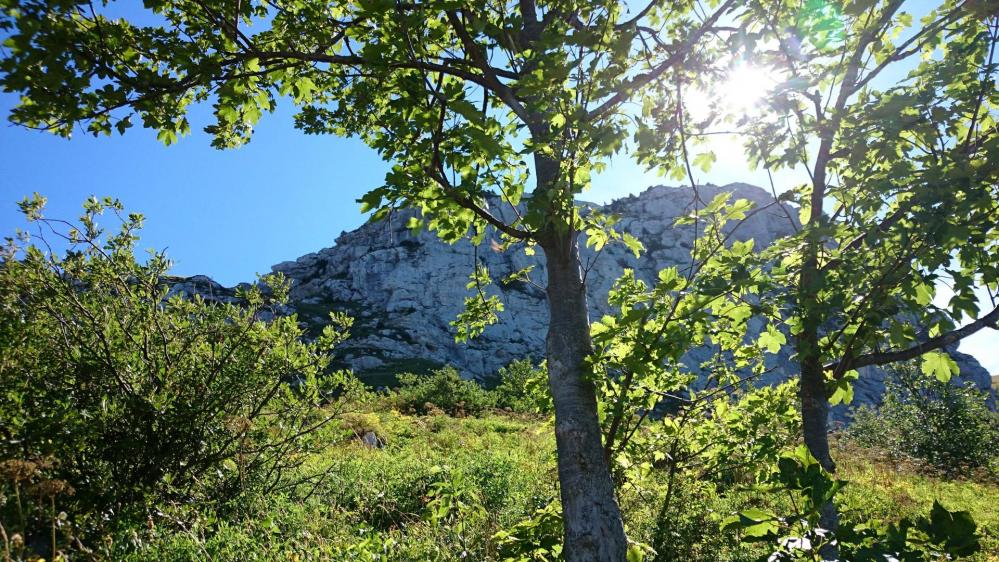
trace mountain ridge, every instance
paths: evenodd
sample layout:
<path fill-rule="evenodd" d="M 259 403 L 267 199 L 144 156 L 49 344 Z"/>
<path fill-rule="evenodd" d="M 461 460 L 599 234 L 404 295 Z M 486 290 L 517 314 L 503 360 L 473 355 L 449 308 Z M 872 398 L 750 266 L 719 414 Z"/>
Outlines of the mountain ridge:
<path fill-rule="evenodd" d="M 429 231 L 412 232 L 405 223 L 418 213 L 405 209 L 381 222 L 368 221 L 359 228 L 341 233 L 332 246 L 274 265 L 271 271 L 283 273 L 291 282 L 289 310 L 297 313 L 312 335 L 316 334 L 333 310 L 347 313 L 356 319 L 350 340 L 338 351 L 338 363 L 372 379 L 399 371 L 425 371 L 437 365 L 451 364 L 467 376 L 485 380 L 511 361 L 526 357 L 543 359 L 548 315 L 544 292 L 537 286 L 521 282 L 489 287 L 503 301 L 505 310 L 497 324 L 488 327 L 480 337 L 464 344 L 456 343 L 451 322 L 462 309 L 468 276 L 478 260 L 498 279 L 533 264 L 536 284 L 544 286 L 544 259 L 540 252 L 530 257 L 519 251 L 499 252 L 491 235 L 476 247 L 468 239 L 449 245 Z M 591 320 L 612 312 L 606 302 L 608 289 L 626 267 L 635 270 L 637 277 L 651 283 L 661 268 L 689 263 L 694 234 L 692 226 L 674 226 L 673 220 L 690 212 L 696 201 L 709 201 L 724 191 L 765 208 L 747 219 L 732 236 L 733 241 L 753 238 L 758 249 L 794 232 L 797 209 L 782 203 L 776 205 L 772 194 L 758 187 L 739 183 L 723 186 L 707 185 L 696 188 L 657 186 L 594 208 L 621 216 L 615 228 L 635 235 L 647 248 L 639 259 L 621 245 L 608 245 L 598 256 L 581 241 L 582 263 L 593 265 L 586 278 Z M 197 275 L 177 282 L 175 291 L 222 299 L 234 299 L 234 292 L 205 277 Z M 884 372 L 869 367 L 855 387 L 855 404 L 877 403 L 884 389 Z M 990 374 L 972 357 L 949 349 L 961 368 L 961 380 L 969 380 L 984 392 L 992 387 Z M 789 349 L 767 360 L 775 369 L 760 382 L 774 384 L 795 375 Z M 706 359 L 711 350 L 703 348 L 690 352 L 684 359 L 691 367 Z M 491 209 L 506 221 L 514 216 L 508 206 Z M 759 331 L 763 322 L 756 320 L 752 329 Z"/>

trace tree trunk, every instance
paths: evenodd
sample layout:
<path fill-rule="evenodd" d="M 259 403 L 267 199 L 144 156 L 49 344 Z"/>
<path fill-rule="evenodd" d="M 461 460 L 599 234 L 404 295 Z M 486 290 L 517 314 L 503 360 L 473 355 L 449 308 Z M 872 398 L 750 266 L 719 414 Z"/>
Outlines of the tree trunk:
<path fill-rule="evenodd" d="M 806 307 L 802 333 L 797 340 L 797 350 L 801 367 L 800 390 L 803 440 L 807 448 L 825 470 L 835 474 L 836 467 L 830 453 L 828 437 L 828 425 L 829 405 L 822 362 L 818 350 L 818 324 Z M 838 512 L 834 502 L 827 502 L 819 508 L 819 526 L 834 533 L 838 531 Z M 838 560 L 838 549 L 835 545 L 827 545 L 819 550 L 823 560 Z"/>
<path fill-rule="evenodd" d="M 548 281 L 547 291 L 550 314 L 549 330 L 547 336 L 547 362 L 550 387 L 555 409 L 555 426 L 559 476 L 564 523 L 565 545 L 564 554 L 568 562 L 620 562 L 625 560 L 627 545 L 622 521 L 608 464 L 603 453 L 595 390 L 586 361 L 592 351 L 585 288 L 582 280 L 576 233 L 570 231 L 561 233 L 552 232 L 541 245 L 546 254 Z"/>
<path fill-rule="evenodd" d="M 802 412 L 803 434 L 804 443 L 810 452 L 819 462 L 824 469 L 830 473 L 835 472 L 836 467 L 830 452 L 828 438 L 828 426 L 829 404 L 825 387 L 825 379 L 821 363 L 817 357 L 806 357 L 801 366 L 800 395 Z"/>
<path fill-rule="evenodd" d="M 801 365 L 800 393 L 804 442 L 809 451 L 826 471 L 834 474 L 837 468 L 829 450 L 828 431 L 829 404 L 826 391 L 823 368 L 818 357 L 808 357 Z M 820 527 L 834 532 L 838 531 L 838 512 L 833 502 L 827 502 L 820 509 Z M 826 560 L 831 560 L 830 555 L 835 555 L 835 551 L 830 550 L 829 552 L 823 551 Z"/>

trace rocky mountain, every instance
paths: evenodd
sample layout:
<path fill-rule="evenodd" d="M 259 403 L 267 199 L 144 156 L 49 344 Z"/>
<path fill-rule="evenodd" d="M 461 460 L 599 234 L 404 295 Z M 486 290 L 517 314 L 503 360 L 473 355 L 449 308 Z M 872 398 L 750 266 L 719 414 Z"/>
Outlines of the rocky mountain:
<path fill-rule="evenodd" d="M 468 277 L 477 259 L 498 279 L 534 264 L 533 281 L 543 287 L 545 283 L 542 253 L 529 257 L 521 251 L 501 252 L 489 236 L 477 247 L 467 240 L 449 246 L 427 231 L 414 233 L 405 226 L 414 212 L 407 211 L 342 234 L 330 247 L 272 267 L 292 280 L 291 306 L 315 333 L 333 310 L 347 312 L 356 319 L 352 338 L 342 349 L 341 363 L 370 378 L 402 371 L 420 371 L 448 363 L 471 377 L 487 377 L 517 358 L 543 358 L 548 313 L 542 289 L 526 282 L 488 288 L 502 299 L 505 309 L 498 324 L 488 327 L 482 336 L 466 344 L 455 343 L 452 322 L 463 307 Z M 650 283 L 661 268 L 689 263 L 694 233 L 691 226 L 673 226 L 674 219 L 691 211 L 696 198 L 693 189 L 656 186 L 604 206 L 601 210 L 622 216 L 617 228 L 637 236 L 648 250 L 638 259 L 621 245 L 609 245 L 597 256 L 589 248 L 582 251 L 583 262 L 593 264 L 586 278 L 592 319 L 611 312 L 606 302 L 608 290 L 624 268 L 633 268 L 638 276 Z M 734 240 L 754 239 L 758 248 L 792 232 L 796 210 L 773 205 L 750 218 L 734 233 Z M 708 185 L 697 189 L 701 201 L 709 201 L 722 191 L 753 201 L 759 208 L 774 202 L 769 192 L 747 184 L 733 184 L 721 187 Z M 200 275 L 180 281 L 175 290 L 229 300 L 233 292 Z M 855 403 L 876 402 L 884 389 L 882 372 L 869 368 L 855 388 Z M 953 352 L 961 367 L 961 377 L 984 389 L 990 388 L 990 375 L 970 356 Z M 796 367 L 787 353 L 772 360 L 777 367 L 766 382 L 776 382 L 793 375 Z M 690 353 L 689 364 L 696 365 L 710 352 L 706 348 Z M 512 210 L 497 205 L 493 212 L 509 217 Z"/>

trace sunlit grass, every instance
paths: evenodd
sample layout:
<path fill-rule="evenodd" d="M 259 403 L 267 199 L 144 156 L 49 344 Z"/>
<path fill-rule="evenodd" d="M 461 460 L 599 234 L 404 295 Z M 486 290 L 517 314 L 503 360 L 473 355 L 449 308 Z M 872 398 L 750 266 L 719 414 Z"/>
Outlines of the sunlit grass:
<path fill-rule="evenodd" d="M 970 512 L 977 524 L 982 538 L 983 551 L 971 559 L 983 562 L 999 562 L 999 483 L 986 480 L 982 474 L 968 474 L 967 479 L 946 479 L 938 477 L 917 462 L 890 458 L 875 451 L 859 448 L 840 441 L 834 451 L 838 464 L 837 476 L 848 481 L 849 485 L 841 492 L 840 501 L 844 511 L 853 511 L 859 516 L 893 520 L 928 513 L 936 499 L 949 510 L 962 510 Z"/>

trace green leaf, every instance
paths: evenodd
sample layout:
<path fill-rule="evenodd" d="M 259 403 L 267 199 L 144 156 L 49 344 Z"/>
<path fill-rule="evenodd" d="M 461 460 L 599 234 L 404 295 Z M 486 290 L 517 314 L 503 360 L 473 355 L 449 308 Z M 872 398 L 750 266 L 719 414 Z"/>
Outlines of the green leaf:
<path fill-rule="evenodd" d="M 157 140 L 161 141 L 165 146 L 169 146 L 177 142 L 177 134 L 173 130 L 165 129 L 160 131 L 157 136 Z"/>
<path fill-rule="evenodd" d="M 766 331 L 760 334 L 759 338 L 757 340 L 757 346 L 772 354 L 775 354 L 779 352 L 781 347 L 787 342 L 785 335 L 776 329 L 773 325 L 769 325 Z"/>
<path fill-rule="evenodd" d="M 854 396 L 854 391 L 853 382 L 860 376 L 857 370 L 851 370 L 844 374 L 839 380 L 835 381 L 834 389 L 829 399 L 830 405 L 845 404 L 850 404 Z"/>
<path fill-rule="evenodd" d="M 929 284 L 920 284 L 916 286 L 916 302 L 921 306 L 926 306 L 930 304 L 934 297 L 935 291 L 933 286 Z"/>
<path fill-rule="evenodd" d="M 924 523 L 923 528 L 935 543 L 942 545 L 947 552 L 959 557 L 969 556 L 980 550 L 979 538 L 977 534 L 977 526 L 969 512 L 965 511 L 950 512 L 935 499 L 928 525 Z"/>
<path fill-rule="evenodd" d="M 746 536 L 751 538 L 758 539 L 775 535 L 779 530 L 779 521 L 775 514 L 755 508 L 751 508 L 740 512 L 723 520 L 721 524 L 721 529 L 726 530 L 741 529 Z"/>
<path fill-rule="evenodd" d="M 622 243 L 633 253 L 636 258 L 640 257 L 641 253 L 645 248 L 643 244 L 635 237 L 628 233 L 623 233 L 622 238 Z"/>
<path fill-rule="evenodd" d="M 949 381 L 952 376 L 959 374 L 959 368 L 955 361 L 947 354 L 939 351 L 933 351 L 922 356 L 921 369 L 924 374 L 936 377 L 940 381 L 945 383 Z"/>
<path fill-rule="evenodd" d="M 382 205 L 382 190 L 378 189 L 375 189 L 362 196 L 358 201 L 361 205 L 360 213 L 366 213 L 374 209 L 380 208 Z"/>
<path fill-rule="evenodd" d="M 712 150 L 707 152 L 701 153 L 695 156 L 693 160 L 693 164 L 698 167 L 704 172 L 708 172 L 717 159 L 716 155 Z"/>

